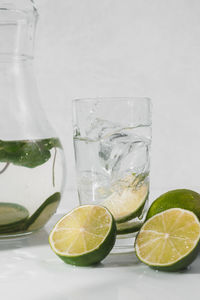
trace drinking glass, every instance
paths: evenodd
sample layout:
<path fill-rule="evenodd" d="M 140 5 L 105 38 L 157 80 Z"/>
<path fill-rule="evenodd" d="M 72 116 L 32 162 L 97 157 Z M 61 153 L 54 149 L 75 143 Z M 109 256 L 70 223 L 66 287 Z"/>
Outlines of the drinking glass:
<path fill-rule="evenodd" d="M 108 208 L 115 218 L 117 225 L 117 240 L 113 252 L 128 252 L 133 250 L 134 239 L 144 220 L 148 204 L 149 186 L 150 157 L 151 133 L 151 100 L 148 98 L 112 98 L 78 99 L 73 101 L 74 148 L 75 154 L 78 193 L 79 197 L 80 205 L 89 204 L 95 204 L 102 205 Z"/>

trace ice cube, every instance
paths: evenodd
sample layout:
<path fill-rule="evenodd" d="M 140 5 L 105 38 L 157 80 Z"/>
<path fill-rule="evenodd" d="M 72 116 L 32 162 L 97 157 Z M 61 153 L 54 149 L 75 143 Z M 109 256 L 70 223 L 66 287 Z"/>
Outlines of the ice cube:
<path fill-rule="evenodd" d="M 99 148 L 99 155 L 100 161 L 104 169 L 110 174 L 119 167 L 119 165 L 121 162 L 122 158 L 128 154 L 129 148 L 129 142 L 127 142 L 128 135 L 124 133 L 115 133 L 106 138 L 105 138 L 100 141 Z"/>
<path fill-rule="evenodd" d="M 119 172 L 127 172 L 125 173 L 133 172 L 137 174 L 148 172 L 149 166 L 149 144 L 144 141 L 136 141 L 134 142 L 129 144 L 128 151 L 128 153 L 124 156 L 123 157 L 120 164 Z"/>
<path fill-rule="evenodd" d="M 113 176 L 118 174 L 124 173 L 122 174 L 133 172 L 139 173 L 148 171 L 148 164 L 149 158 L 148 160 L 149 150 L 149 142 L 148 138 L 136 136 L 134 133 L 134 129 L 130 130 L 124 129 L 119 132 L 113 134 L 101 140 L 99 146 L 99 156 L 100 162 L 106 172 Z"/>
<path fill-rule="evenodd" d="M 120 126 L 119 124 L 110 122 L 110 121 L 105 120 L 98 118 L 96 118 L 92 120 L 91 121 L 89 128 L 86 129 L 86 132 L 87 138 L 94 140 L 98 140 L 102 138 L 110 135 L 114 132 L 118 130 L 119 130 Z"/>
<path fill-rule="evenodd" d="M 109 177 L 104 175 L 100 173 L 88 171 L 85 171 L 80 173 L 77 179 L 78 189 L 80 194 L 80 198 L 84 200 L 81 200 L 86 204 L 92 201 L 95 203 L 100 203 L 102 199 L 110 195 L 110 184 Z"/>

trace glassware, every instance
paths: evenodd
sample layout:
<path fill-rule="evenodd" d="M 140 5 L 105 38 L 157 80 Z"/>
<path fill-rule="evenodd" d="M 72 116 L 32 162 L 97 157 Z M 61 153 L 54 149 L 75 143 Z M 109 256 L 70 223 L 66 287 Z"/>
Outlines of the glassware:
<path fill-rule="evenodd" d="M 0 101 L 1 105 L 0 114 L 0 227 L 0 238 L 13 237 L 30 233 L 41 228 L 49 219 L 56 210 L 59 203 L 64 181 L 64 162 L 62 146 L 58 138 L 47 121 L 44 113 L 39 104 L 39 98 L 33 71 L 33 50 L 35 29 L 38 16 L 37 11 L 32 1 L 26 0 L 0 1 Z"/>
<path fill-rule="evenodd" d="M 150 164 L 149 153 L 151 141 L 151 100 L 147 98 L 98 98 L 96 99 L 82 99 L 73 101 L 74 131 L 74 143 L 77 177 L 77 182 L 80 205 L 87 204 L 100 204 L 105 206 L 111 211 L 117 222 L 118 238 L 113 252 L 125 252 L 133 250 L 134 236 L 143 223 L 147 207 L 149 191 L 149 170 Z"/>

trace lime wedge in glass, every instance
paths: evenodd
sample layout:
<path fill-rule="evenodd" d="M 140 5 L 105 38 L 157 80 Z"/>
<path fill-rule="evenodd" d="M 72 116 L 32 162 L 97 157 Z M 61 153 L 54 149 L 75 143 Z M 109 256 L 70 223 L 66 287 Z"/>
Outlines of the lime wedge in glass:
<path fill-rule="evenodd" d="M 176 208 L 172 208 L 158 214 L 149 219 L 142 227 L 137 236 L 135 243 L 136 254 L 141 261 L 153 268 L 164 271 L 177 271 L 186 268 L 196 257 L 199 251 L 200 231 L 200 224 L 198 219 L 195 214 L 187 210 Z"/>
<path fill-rule="evenodd" d="M 10 233 L 18 231 L 23 230 L 29 214 L 28 210 L 24 207 L 18 204 L 12 203 L 2 203 L 4 202 L 0 203 L 0 234 L 3 234 Z"/>
<path fill-rule="evenodd" d="M 148 184 L 144 183 L 143 184 L 138 186 L 139 187 L 131 188 L 133 187 L 128 187 L 119 192 L 115 192 L 105 200 L 102 204 L 104 206 L 110 210 L 110 211 L 113 215 L 117 223 L 122 223 L 130 220 L 136 217 L 140 216 L 143 210 L 145 203 L 148 198 L 149 190 Z"/>
<path fill-rule="evenodd" d="M 31 217 L 27 220 L 26 229 L 30 231 L 34 231 L 39 229 L 44 226 L 51 217 L 56 211 L 60 200 L 61 196 L 62 195 L 58 192 L 48 198 L 38 209 Z"/>
<path fill-rule="evenodd" d="M 65 263 L 81 266 L 86 266 L 98 263 L 108 255 L 114 245 L 116 237 L 116 227 L 115 222 L 110 212 L 105 207 L 94 205 L 84 205 L 76 208 L 62 218 L 55 226 L 49 236 L 49 242 L 52 249 Z"/>
<path fill-rule="evenodd" d="M 120 235 L 124 234 L 133 233 L 139 231 L 143 224 L 143 222 L 139 221 L 130 221 L 126 222 L 117 224 L 117 234 Z"/>

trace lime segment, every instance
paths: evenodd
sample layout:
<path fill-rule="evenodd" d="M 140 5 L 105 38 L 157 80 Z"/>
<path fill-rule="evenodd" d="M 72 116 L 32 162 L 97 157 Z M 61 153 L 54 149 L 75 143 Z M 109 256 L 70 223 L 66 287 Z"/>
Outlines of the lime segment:
<path fill-rule="evenodd" d="M 18 204 L 12 203 L 0 203 L 0 234 L 3 233 L 9 233 L 18 231 L 23 229 L 25 223 L 29 215 L 29 214 L 28 210 L 24 207 Z"/>
<path fill-rule="evenodd" d="M 146 201 L 148 197 L 149 189 L 147 182 L 142 184 L 136 188 L 129 187 L 125 189 L 121 192 L 115 192 L 104 201 L 103 206 L 107 207 L 113 215 L 117 223 L 122 223 L 132 219 L 141 215 L 143 209 Z"/>
<path fill-rule="evenodd" d="M 32 231 L 37 230 L 44 226 L 50 218 L 56 211 L 60 200 L 61 194 L 58 192 L 48 198 L 38 209 L 27 221 L 27 222 L 26 226 L 29 231 Z"/>
<path fill-rule="evenodd" d="M 143 225 L 136 239 L 135 246 L 136 253 L 139 259 L 146 264 L 156 269 L 167 271 L 177 271 L 187 267 L 196 257 L 199 251 L 200 229 L 200 224 L 197 217 L 190 211 L 177 208 L 172 208 L 154 216 Z"/>
<path fill-rule="evenodd" d="M 143 223 L 139 221 L 130 221 L 126 222 L 117 224 L 117 234 L 120 235 L 124 234 L 133 233 L 139 231 L 142 226 Z"/>
<path fill-rule="evenodd" d="M 107 209 L 103 207 L 95 205 L 84 205 L 86 206 L 81 206 L 75 209 L 65 216 L 56 224 L 49 237 L 49 242 L 53 251 L 65 262 L 73 265 L 86 266 L 100 262 L 111 250 L 115 243 L 116 231 L 116 226 L 113 217 Z"/>

